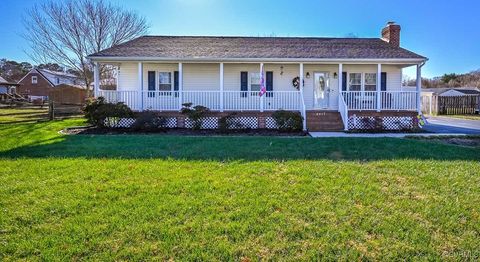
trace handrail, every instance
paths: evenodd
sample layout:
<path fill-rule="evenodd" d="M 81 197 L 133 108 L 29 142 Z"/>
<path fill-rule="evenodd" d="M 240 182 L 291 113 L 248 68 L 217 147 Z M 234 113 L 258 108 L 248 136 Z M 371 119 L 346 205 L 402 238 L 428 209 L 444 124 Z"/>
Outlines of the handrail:
<path fill-rule="evenodd" d="M 348 131 L 348 107 L 343 96 L 342 92 L 340 92 L 339 95 L 339 110 L 344 126 L 344 130 L 347 131 Z"/>

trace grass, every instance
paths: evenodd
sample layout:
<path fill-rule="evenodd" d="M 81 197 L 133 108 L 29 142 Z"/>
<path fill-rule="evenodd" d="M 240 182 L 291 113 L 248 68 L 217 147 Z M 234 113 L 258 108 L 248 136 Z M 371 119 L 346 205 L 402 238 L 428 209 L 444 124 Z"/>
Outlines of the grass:
<path fill-rule="evenodd" d="M 42 108 L 38 107 L 12 108 L 6 107 L 0 108 L 0 125 L 5 124 L 9 124 L 19 122 L 35 122 L 41 120 L 45 120 L 48 116 L 48 107 L 46 106 Z"/>
<path fill-rule="evenodd" d="M 323 138 L 245 137 L 181 137 L 152 135 L 64 136 L 57 133 L 62 127 L 83 124 L 82 118 L 50 122 L 8 124 L 0 127 L 0 260 L 218 260 L 360 260 L 443 260 L 478 259 L 480 223 L 479 203 L 480 199 L 480 147 L 469 148 L 421 140 L 384 138 Z"/>

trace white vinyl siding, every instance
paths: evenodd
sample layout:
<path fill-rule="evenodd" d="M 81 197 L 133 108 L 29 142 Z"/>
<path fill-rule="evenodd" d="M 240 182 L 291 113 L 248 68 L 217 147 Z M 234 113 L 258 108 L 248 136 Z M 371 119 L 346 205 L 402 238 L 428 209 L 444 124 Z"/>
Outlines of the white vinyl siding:
<path fill-rule="evenodd" d="M 117 90 L 120 91 L 140 91 L 140 87 L 138 85 L 138 64 L 136 63 L 121 63 L 120 68 L 118 75 L 118 85 Z M 145 76 L 144 79 L 146 78 Z"/>
<path fill-rule="evenodd" d="M 197 91 L 206 90 L 220 90 L 220 68 L 219 63 L 207 64 L 193 64 L 183 63 L 183 89 L 186 91 L 192 91 L 199 90 Z"/>

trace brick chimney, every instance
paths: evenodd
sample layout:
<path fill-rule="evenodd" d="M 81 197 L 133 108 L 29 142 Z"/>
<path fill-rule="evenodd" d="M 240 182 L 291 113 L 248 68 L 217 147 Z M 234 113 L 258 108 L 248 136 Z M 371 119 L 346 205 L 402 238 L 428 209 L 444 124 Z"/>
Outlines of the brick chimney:
<path fill-rule="evenodd" d="M 382 29 L 382 40 L 383 40 L 391 44 L 396 47 L 400 47 L 400 33 L 401 27 L 394 22 L 388 22 L 386 26 Z"/>

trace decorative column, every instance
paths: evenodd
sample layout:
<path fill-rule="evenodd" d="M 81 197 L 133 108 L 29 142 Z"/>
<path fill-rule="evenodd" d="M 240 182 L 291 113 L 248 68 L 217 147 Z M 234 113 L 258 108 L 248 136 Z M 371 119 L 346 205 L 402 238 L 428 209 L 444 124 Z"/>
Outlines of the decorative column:
<path fill-rule="evenodd" d="M 381 74 L 382 68 L 381 70 L 382 65 L 380 64 L 378 64 L 377 67 L 377 71 L 376 88 L 376 92 L 377 96 L 376 103 L 377 101 L 376 109 L 377 107 L 377 112 L 380 112 L 381 110 Z"/>
<path fill-rule="evenodd" d="M 423 63 L 417 65 L 416 76 L 416 98 L 417 106 L 416 104 L 418 114 L 421 114 L 421 85 L 422 87 L 421 78 L 421 69 L 423 65 Z"/>
<path fill-rule="evenodd" d="M 94 97 L 98 97 L 99 95 L 99 81 L 100 83 L 99 74 L 99 66 L 98 62 L 95 62 L 94 65 Z"/>
<path fill-rule="evenodd" d="M 260 112 L 264 112 L 264 100 L 265 94 L 263 94 L 260 98 Z M 264 73 L 262 71 L 262 69 L 264 64 L 262 63 L 260 63 L 260 74 Z M 260 76 L 263 77 L 263 75 Z"/>
<path fill-rule="evenodd" d="M 140 100 L 140 110 L 143 111 L 144 107 L 144 102 L 143 95 L 144 97 L 143 88 L 143 64 L 142 62 L 138 62 L 138 86 L 140 91 L 138 91 Z"/>
<path fill-rule="evenodd" d="M 182 107 L 183 95 L 183 63 L 178 63 L 178 91 L 179 109 L 180 111 Z"/>
<path fill-rule="evenodd" d="M 340 107 L 342 96 L 344 95 L 342 94 L 343 88 L 343 65 L 341 62 L 338 66 L 338 91 L 339 89 L 338 102 L 338 103 Z"/>
<path fill-rule="evenodd" d="M 306 121 L 306 113 L 304 99 L 304 87 L 303 82 L 304 84 L 304 77 L 303 79 L 304 73 L 304 67 L 303 63 L 300 63 L 299 66 L 299 90 L 301 98 L 302 105 L 302 111 L 301 113 L 303 117 L 303 130 L 305 131 L 307 130 Z"/>
<path fill-rule="evenodd" d="M 223 112 L 224 110 L 224 63 L 222 63 L 224 62 L 220 63 L 220 73 L 219 71 L 220 77 L 220 112 Z"/>

